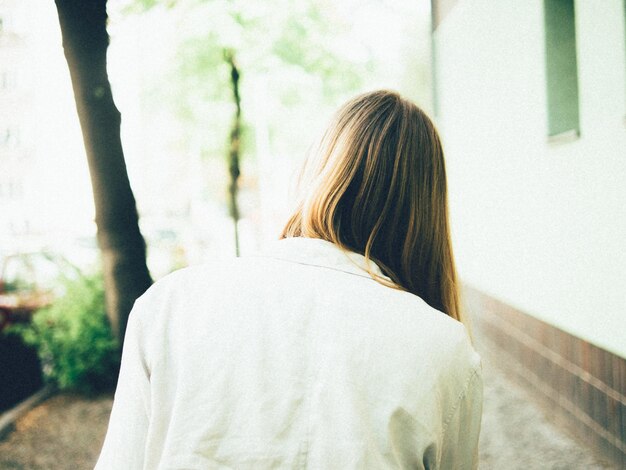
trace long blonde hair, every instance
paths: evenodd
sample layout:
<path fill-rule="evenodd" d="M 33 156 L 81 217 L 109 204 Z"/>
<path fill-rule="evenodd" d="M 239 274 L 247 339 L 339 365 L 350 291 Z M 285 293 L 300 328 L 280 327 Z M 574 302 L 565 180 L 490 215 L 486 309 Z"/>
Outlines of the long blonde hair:
<path fill-rule="evenodd" d="M 433 307 L 460 321 L 461 317 L 457 280 L 450 237 L 445 166 L 442 147 L 437 131 L 428 116 L 414 104 L 393 91 L 381 90 L 360 95 L 348 102 L 338 111 L 313 154 L 307 159 L 301 179 L 299 204 L 283 229 L 282 237 L 305 237 L 325 239 L 344 249 L 362 254 L 368 262 L 374 261 L 392 282 L 369 272 L 378 282 L 416 294 Z"/>

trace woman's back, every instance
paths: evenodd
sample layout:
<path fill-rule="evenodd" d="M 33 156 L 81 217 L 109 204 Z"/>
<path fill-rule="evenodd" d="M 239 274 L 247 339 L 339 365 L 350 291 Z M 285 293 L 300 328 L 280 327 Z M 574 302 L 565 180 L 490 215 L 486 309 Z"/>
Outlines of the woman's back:
<path fill-rule="evenodd" d="M 138 301 L 130 318 L 124 350 L 124 360 L 107 439 L 97 468 L 233 468 L 238 469 L 303 468 L 324 469 L 383 468 L 474 468 L 482 402 L 479 358 L 472 348 L 463 325 L 429 306 L 416 295 L 379 284 L 365 270 L 365 258 L 352 252 L 349 256 L 331 242 L 310 238 L 288 238 L 277 242 L 261 255 L 180 271 L 159 282 Z M 369 269 L 382 277 L 376 265 Z"/>

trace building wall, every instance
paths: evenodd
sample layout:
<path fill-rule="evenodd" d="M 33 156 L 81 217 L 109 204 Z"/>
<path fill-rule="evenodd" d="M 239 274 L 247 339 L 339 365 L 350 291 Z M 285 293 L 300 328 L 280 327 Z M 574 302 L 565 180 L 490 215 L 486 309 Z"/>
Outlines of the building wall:
<path fill-rule="evenodd" d="M 23 177 L 24 172 L 28 169 L 31 153 L 25 144 L 23 134 L 28 131 L 25 121 L 26 117 L 22 106 L 18 107 L 15 104 L 27 102 L 29 97 L 22 85 L 21 75 L 25 67 L 23 56 L 23 51 L 27 47 L 23 36 L 15 23 L 15 12 L 16 8 L 12 3 L 5 1 L 0 4 L 0 107 L 4 112 L 0 113 L 0 203 L 4 207 L 3 214 L 15 214 L 24 196 Z"/>
<path fill-rule="evenodd" d="M 558 143 L 548 139 L 543 2 L 539 0 L 521 2 L 514 0 L 459 0 L 433 32 L 437 83 L 437 122 L 443 136 L 448 168 L 453 232 L 460 275 L 466 283 L 544 321 L 626 358 L 626 55 L 624 0 L 604 0 L 600 6 L 595 2 L 575 1 L 580 121 L 580 137 Z"/>
<path fill-rule="evenodd" d="M 58 20 L 53 3 L 40 0 L 25 2 L 18 0 L 0 0 L 0 132 L 0 239 L 4 249 L 33 249 L 43 243 L 39 236 L 44 233 L 52 237 L 67 238 L 70 233 L 92 230 L 93 205 L 85 155 L 66 62 L 63 56 Z M 37 240 L 33 247 L 25 242 L 32 237 Z"/>

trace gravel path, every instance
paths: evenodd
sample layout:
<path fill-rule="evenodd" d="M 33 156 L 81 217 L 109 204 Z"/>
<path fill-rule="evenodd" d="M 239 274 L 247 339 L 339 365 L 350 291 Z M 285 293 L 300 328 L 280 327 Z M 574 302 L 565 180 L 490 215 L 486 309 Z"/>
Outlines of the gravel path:
<path fill-rule="evenodd" d="M 5 470 L 67 470 L 93 469 L 105 434 L 112 402 L 111 396 L 103 396 L 91 399 L 73 394 L 61 394 L 52 397 L 22 416 L 15 424 L 15 430 L 0 443 L 0 469 Z"/>
<path fill-rule="evenodd" d="M 607 469 L 616 468 L 602 463 L 579 443 L 573 440 L 549 423 L 539 409 L 530 403 L 524 391 L 508 381 L 499 371 L 485 363 L 485 400 L 480 452 L 482 470 L 553 469 L 571 470 L 582 469 Z M 112 402 L 110 395 L 89 399 L 74 394 L 60 394 L 49 399 L 24 415 L 16 424 L 16 429 L 0 443 L 0 469 L 22 470 L 65 469 L 71 470 L 92 469 L 97 458 L 104 435 Z"/>

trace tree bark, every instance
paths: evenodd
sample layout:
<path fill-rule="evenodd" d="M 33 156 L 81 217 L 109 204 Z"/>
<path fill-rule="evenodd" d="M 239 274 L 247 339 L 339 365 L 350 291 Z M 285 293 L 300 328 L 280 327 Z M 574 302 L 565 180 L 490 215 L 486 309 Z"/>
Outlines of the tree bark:
<path fill-rule="evenodd" d="M 107 18 L 106 0 L 55 0 L 61 28 L 64 52 L 68 64 L 89 167 L 95 205 L 98 244 L 101 249 L 106 296 L 107 313 L 114 336 L 122 343 L 129 314 L 135 300 L 149 287 L 152 282 L 146 263 L 146 249 L 144 240 L 139 230 L 136 204 L 128 178 L 120 136 L 121 116 L 114 103 L 107 72 L 106 57 L 109 39 L 106 27 Z"/>
<path fill-rule="evenodd" d="M 240 72 L 236 60 L 234 52 L 227 49 L 224 53 L 224 57 L 230 68 L 231 76 L 231 85 L 235 107 L 235 112 L 230 134 L 228 160 L 229 171 L 230 175 L 229 194 L 229 206 L 230 214 L 233 220 L 234 226 L 235 246 L 236 256 L 240 256 L 238 223 L 240 216 L 238 201 L 238 181 L 240 174 L 240 153 L 241 131 L 241 104 L 239 88 Z"/>

